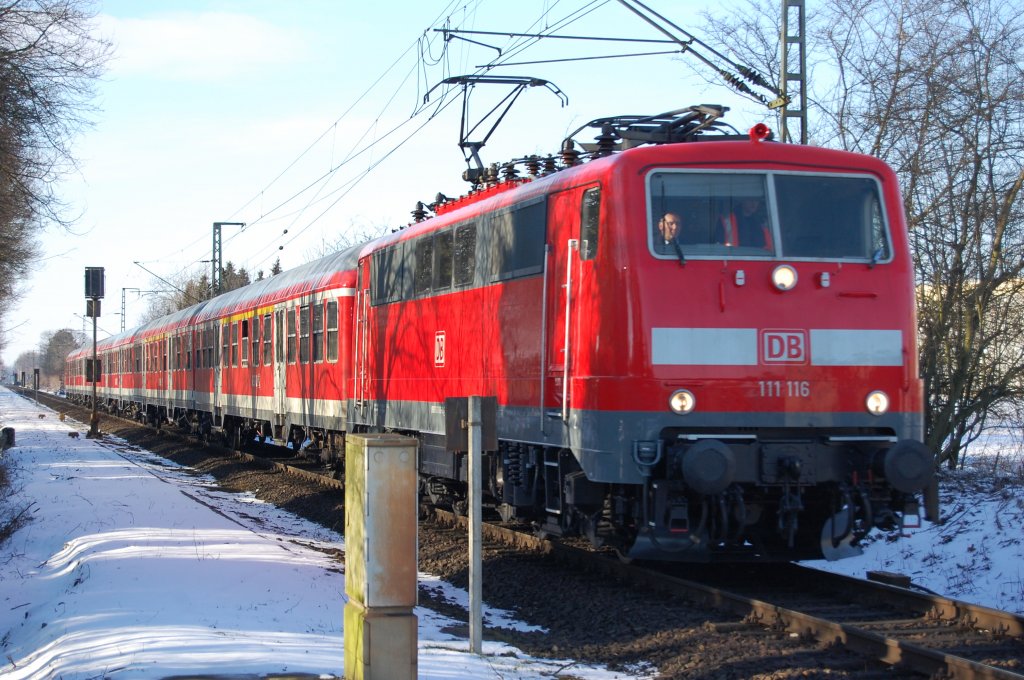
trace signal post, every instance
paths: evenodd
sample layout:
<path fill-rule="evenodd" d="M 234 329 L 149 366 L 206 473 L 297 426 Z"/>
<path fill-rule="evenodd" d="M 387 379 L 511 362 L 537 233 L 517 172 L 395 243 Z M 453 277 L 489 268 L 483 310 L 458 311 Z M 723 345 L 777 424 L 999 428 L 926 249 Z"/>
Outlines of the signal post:
<path fill-rule="evenodd" d="M 93 318 L 93 345 L 92 360 L 87 364 L 86 379 L 92 383 L 92 412 L 90 422 L 90 429 L 87 437 L 94 438 L 99 436 L 97 405 L 97 385 L 101 373 L 100 366 L 97 356 L 97 318 L 100 314 L 100 301 L 104 296 L 104 267 L 85 267 L 85 278 L 86 316 Z"/>

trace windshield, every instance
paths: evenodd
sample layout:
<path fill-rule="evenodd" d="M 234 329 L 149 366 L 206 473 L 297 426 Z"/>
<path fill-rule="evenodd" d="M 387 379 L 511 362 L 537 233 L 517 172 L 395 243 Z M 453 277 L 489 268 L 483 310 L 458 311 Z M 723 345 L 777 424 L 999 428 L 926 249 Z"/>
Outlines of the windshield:
<path fill-rule="evenodd" d="M 680 259 L 693 258 L 770 258 L 887 261 L 890 256 L 889 241 L 877 182 L 870 177 L 814 174 L 697 172 L 663 170 L 648 175 L 648 233 L 652 251 L 656 257 Z"/>

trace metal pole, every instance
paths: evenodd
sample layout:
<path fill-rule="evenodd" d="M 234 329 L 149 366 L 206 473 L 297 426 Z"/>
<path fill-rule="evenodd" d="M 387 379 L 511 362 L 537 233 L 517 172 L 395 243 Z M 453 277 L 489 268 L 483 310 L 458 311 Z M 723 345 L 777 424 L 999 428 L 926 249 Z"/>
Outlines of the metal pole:
<path fill-rule="evenodd" d="M 470 396 L 468 400 L 469 476 L 469 597 L 470 604 L 469 621 L 469 633 L 472 653 L 482 654 L 482 527 L 481 523 L 482 507 L 482 473 L 481 469 L 482 441 L 482 399 L 478 396 Z"/>
<path fill-rule="evenodd" d="M 97 324 L 96 317 L 98 302 L 98 298 L 93 297 L 93 355 L 92 364 L 93 368 L 92 373 L 92 416 L 91 414 L 89 437 L 98 437 L 97 391 L 98 376 L 97 349 Z"/>
<path fill-rule="evenodd" d="M 792 100 L 795 93 L 798 104 L 789 103 L 782 107 L 781 115 L 782 131 L 782 142 L 794 143 L 794 135 L 790 127 L 791 120 L 799 126 L 799 144 L 808 143 L 807 106 L 807 97 L 806 48 L 805 33 L 806 25 L 804 0 L 782 0 L 782 9 L 780 75 L 781 96 L 785 99 Z"/>
<path fill-rule="evenodd" d="M 222 242 L 222 226 L 239 226 L 244 230 L 246 223 L 240 222 L 214 222 L 213 227 L 212 238 L 211 291 L 214 296 L 219 295 L 222 291 L 223 286 L 222 275 L 223 271 Z"/>
<path fill-rule="evenodd" d="M 212 243 L 211 276 L 211 290 L 213 296 L 219 295 L 221 291 L 222 251 L 222 223 L 218 222 L 213 222 Z"/>

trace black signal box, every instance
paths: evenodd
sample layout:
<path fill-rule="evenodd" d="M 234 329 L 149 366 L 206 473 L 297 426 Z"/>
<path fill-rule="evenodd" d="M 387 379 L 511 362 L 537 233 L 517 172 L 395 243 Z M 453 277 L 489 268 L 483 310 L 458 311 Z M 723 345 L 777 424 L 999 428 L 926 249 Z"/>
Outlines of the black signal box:
<path fill-rule="evenodd" d="M 104 297 L 104 267 L 85 267 L 85 297 L 89 298 L 98 299 Z"/>

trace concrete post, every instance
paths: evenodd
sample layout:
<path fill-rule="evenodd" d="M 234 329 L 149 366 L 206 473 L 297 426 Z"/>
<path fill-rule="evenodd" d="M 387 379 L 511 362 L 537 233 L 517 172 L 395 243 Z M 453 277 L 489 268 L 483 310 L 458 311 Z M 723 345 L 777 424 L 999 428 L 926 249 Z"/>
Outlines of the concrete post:
<path fill-rule="evenodd" d="M 346 546 L 345 588 L 348 599 L 344 612 L 344 677 L 348 680 L 417 680 L 417 618 L 412 612 L 417 600 L 417 529 L 418 507 L 417 440 L 395 435 L 351 435 L 346 438 L 345 540 Z"/>

